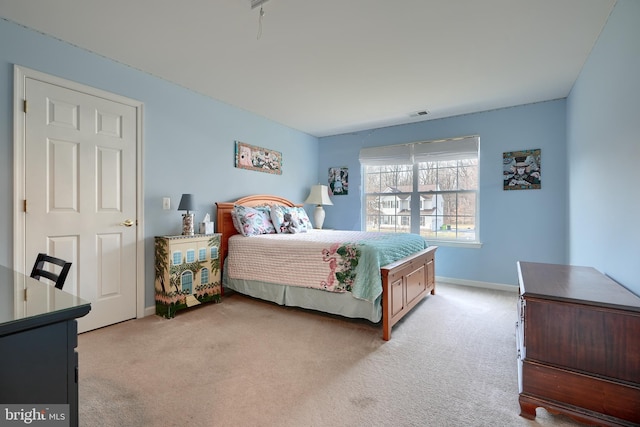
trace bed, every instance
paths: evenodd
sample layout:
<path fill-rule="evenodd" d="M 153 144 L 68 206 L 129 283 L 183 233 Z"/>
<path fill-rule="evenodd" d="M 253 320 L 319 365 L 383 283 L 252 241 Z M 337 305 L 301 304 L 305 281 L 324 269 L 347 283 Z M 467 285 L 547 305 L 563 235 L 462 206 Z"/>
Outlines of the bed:
<path fill-rule="evenodd" d="M 230 202 L 217 202 L 217 232 L 221 233 L 220 256 L 223 263 L 223 287 L 240 293 L 279 304 L 315 310 L 351 318 L 363 318 L 375 323 L 382 321 L 382 339 L 390 340 L 392 327 L 430 293 L 435 295 L 435 279 L 434 262 L 437 246 L 428 246 L 420 236 L 407 234 L 354 232 L 310 229 L 306 232 L 291 234 L 261 234 L 245 238 L 236 228 L 232 214 L 236 206 L 250 208 L 277 207 L 283 211 L 303 207 L 284 198 L 271 195 L 252 195 Z M 407 247 L 395 248 L 393 240 L 400 238 L 407 235 Z M 312 252 L 318 267 L 312 266 L 305 256 Z M 372 245 L 363 244 L 365 238 L 376 242 Z"/>

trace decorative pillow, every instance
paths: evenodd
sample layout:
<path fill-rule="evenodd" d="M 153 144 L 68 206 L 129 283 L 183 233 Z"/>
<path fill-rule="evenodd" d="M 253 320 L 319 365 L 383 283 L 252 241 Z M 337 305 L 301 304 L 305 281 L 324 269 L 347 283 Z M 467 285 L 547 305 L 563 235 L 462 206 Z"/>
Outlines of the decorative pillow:
<path fill-rule="evenodd" d="M 306 232 L 308 228 L 311 228 L 309 219 L 304 209 L 297 207 L 287 207 L 279 205 L 273 205 L 271 208 L 271 218 L 277 233 L 295 233 Z"/>
<path fill-rule="evenodd" d="M 234 227 L 238 233 L 243 234 L 243 228 L 238 218 L 237 213 L 235 209 L 231 209 L 231 214 L 232 220 Z"/>
<path fill-rule="evenodd" d="M 261 234 L 272 234 L 276 232 L 273 224 L 271 221 L 269 212 L 270 210 L 268 206 L 255 208 L 243 206 L 234 206 L 234 207 L 231 213 L 234 226 L 238 232 L 245 236 L 251 236 Z"/>
<path fill-rule="evenodd" d="M 305 210 L 301 207 L 296 207 L 295 209 L 297 210 L 299 219 L 307 230 L 313 229 L 312 223 L 311 222 Z"/>
<path fill-rule="evenodd" d="M 270 206 L 266 205 L 264 206 L 256 206 L 253 208 L 262 212 L 264 217 L 267 224 L 266 233 L 263 234 L 276 234 L 276 230 L 274 226 L 270 216 L 271 210 Z"/>

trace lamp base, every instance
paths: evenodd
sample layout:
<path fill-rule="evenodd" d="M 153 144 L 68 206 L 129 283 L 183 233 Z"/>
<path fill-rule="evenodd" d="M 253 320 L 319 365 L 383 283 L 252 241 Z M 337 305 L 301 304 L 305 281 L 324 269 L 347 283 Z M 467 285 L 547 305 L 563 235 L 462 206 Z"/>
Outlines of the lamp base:
<path fill-rule="evenodd" d="M 193 236 L 194 234 L 194 214 L 190 213 L 186 213 L 188 214 L 183 214 L 183 218 L 182 235 L 186 235 Z"/>
<path fill-rule="evenodd" d="M 317 205 L 314 212 L 314 222 L 315 226 L 314 228 L 318 229 L 322 229 L 323 224 L 325 217 L 325 212 L 322 206 L 323 205 Z"/>

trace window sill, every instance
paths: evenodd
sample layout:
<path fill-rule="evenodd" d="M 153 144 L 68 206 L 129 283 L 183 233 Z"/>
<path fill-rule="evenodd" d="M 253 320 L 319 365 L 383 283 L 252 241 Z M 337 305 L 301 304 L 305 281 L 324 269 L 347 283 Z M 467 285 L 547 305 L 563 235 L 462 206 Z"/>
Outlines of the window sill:
<path fill-rule="evenodd" d="M 469 242 L 461 241 L 439 240 L 435 240 L 426 239 L 429 244 L 430 245 L 446 247 L 451 247 L 474 248 L 481 248 L 483 244 L 480 242 Z"/>

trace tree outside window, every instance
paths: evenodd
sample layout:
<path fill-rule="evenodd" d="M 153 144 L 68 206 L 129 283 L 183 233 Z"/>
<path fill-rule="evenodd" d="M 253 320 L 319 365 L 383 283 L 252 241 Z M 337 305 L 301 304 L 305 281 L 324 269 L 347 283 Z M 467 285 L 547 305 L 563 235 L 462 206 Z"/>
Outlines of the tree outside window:
<path fill-rule="evenodd" d="M 364 229 L 370 231 L 413 233 L 420 234 L 430 241 L 454 241 L 479 242 L 479 229 L 477 220 L 479 183 L 479 168 L 478 163 L 479 137 L 468 137 L 457 139 L 362 149 L 360 159 L 363 165 Z"/>

